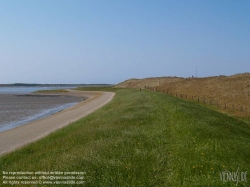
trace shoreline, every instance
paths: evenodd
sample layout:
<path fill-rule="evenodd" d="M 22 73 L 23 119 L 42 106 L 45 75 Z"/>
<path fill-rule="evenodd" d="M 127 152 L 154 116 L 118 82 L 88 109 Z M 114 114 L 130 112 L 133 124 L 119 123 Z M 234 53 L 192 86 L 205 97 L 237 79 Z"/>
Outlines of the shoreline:
<path fill-rule="evenodd" d="M 65 109 L 74 105 L 86 99 L 86 98 L 80 97 L 64 96 L 63 94 L 59 95 L 51 94 L 50 95 L 46 94 L 43 95 L 39 94 L 15 94 L 9 93 L 11 94 L 6 94 L 0 93 L 0 132 L 2 132 L 16 127 L 22 125 L 29 123 L 36 120 L 41 119 Z"/>
<path fill-rule="evenodd" d="M 63 95 L 78 97 L 87 97 L 88 99 L 70 107 L 56 113 L 45 118 L 28 123 L 6 131 L 0 132 L 0 155 L 3 155 L 29 143 L 37 140 L 44 137 L 52 132 L 61 128 L 93 112 L 97 109 L 103 106 L 112 100 L 115 94 L 116 93 L 110 92 L 81 91 L 69 90 L 70 91 L 62 94 Z"/>
<path fill-rule="evenodd" d="M 0 132 L 4 132 L 11 129 L 16 128 L 23 125 L 30 123 L 34 121 L 43 119 L 51 115 L 53 115 L 70 107 L 75 105 L 79 103 L 80 102 L 72 102 L 74 103 L 70 103 L 62 104 L 58 106 L 41 110 L 40 112 L 33 115 L 28 116 L 18 121 L 11 121 L 0 126 Z"/>

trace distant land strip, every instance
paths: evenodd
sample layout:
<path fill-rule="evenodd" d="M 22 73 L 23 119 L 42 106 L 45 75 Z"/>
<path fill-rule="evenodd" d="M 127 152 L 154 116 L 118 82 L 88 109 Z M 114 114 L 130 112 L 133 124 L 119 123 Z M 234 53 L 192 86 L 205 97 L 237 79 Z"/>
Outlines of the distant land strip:
<path fill-rule="evenodd" d="M 44 84 L 28 83 L 16 83 L 12 84 L 0 84 L 0 87 L 25 87 L 23 86 L 28 87 L 67 87 L 74 86 L 78 87 L 83 86 L 113 86 L 110 84 Z"/>

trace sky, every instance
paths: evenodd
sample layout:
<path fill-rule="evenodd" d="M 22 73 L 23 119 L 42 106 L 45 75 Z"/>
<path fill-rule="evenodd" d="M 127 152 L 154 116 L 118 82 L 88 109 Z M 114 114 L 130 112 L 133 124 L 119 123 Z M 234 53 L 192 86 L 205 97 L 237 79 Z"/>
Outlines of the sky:
<path fill-rule="evenodd" d="M 77 84 L 92 84 L 97 83 L 116 84 L 130 78 L 137 78 L 170 76 L 187 77 L 196 76 L 196 67 L 198 77 L 203 77 L 221 75 L 231 75 L 239 73 L 249 72 L 250 66 L 250 0 L 131 0 L 5 0 L 0 0 L 0 83 L 43 83 L 52 84 L 56 83 Z"/>

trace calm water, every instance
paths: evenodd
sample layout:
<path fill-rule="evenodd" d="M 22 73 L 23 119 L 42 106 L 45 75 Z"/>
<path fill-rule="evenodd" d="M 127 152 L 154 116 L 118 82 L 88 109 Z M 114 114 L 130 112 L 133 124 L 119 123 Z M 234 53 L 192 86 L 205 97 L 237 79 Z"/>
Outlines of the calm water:
<path fill-rule="evenodd" d="M 74 87 L 0 87 L 0 93 L 13 93 L 11 94 L 16 93 L 23 94 L 33 92 L 39 90 L 50 90 L 63 89 L 76 88 Z"/>
<path fill-rule="evenodd" d="M 1 132 L 23 125 L 39 119 L 41 119 L 60 111 L 76 104 L 82 100 L 81 98 L 67 97 L 48 97 L 50 98 L 42 97 L 31 97 L 17 96 L 17 94 L 25 94 L 39 90 L 43 90 L 62 89 L 73 88 L 71 87 L 0 87 L 0 132 Z"/>

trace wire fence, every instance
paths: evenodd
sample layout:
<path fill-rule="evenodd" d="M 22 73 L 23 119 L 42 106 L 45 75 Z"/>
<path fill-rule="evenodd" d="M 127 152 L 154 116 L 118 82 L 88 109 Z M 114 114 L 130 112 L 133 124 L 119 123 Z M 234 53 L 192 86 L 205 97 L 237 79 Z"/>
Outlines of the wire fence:
<path fill-rule="evenodd" d="M 195 101 L 199 103 L 207 104 L 213 106 L 215 106 L 221 109 L 231 111 L 238 112 L 244 115 L 250 116 L 250 109 L 249 105 L 244 105 L 240 104 L 223 102 L 218 100 L 213 99 L 215 98 L 211 98 L 204 96 L 194 95 L 190 95 L 176 92 L 164 90 L 157 90 L 157 88 L 156 88 L 145 86 L 145 89 L 147 89 L 158 92 L 162 92 L 169 95 L 179 98 L 188 100 Z"/>

